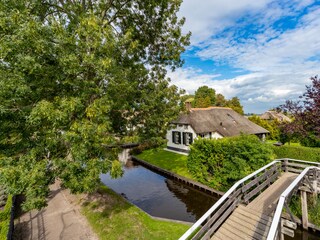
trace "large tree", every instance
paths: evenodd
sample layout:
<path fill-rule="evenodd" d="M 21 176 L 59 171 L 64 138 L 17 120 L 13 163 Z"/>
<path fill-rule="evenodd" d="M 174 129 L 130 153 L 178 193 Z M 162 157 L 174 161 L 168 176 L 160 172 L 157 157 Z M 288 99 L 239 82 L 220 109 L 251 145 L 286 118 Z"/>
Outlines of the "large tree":
<path fill-rule="evenodd" d="M 306 87 L 306 91 L 300 98 L 303 100 L 299 101 L 287 101 L 284 105 L 280 106 L 281 110 L 289 114 L 293 117 L 293 122 L 282 124 L 282 130 L 286 135 L 291 136 L 298 136 L 298 138 L 302 144 L 307 146 L 314 147 L 320 147 L 320 80 L 318 76 L 311 77 L 312 84 Z"/>
<path fill-rule="evenodd" d="M 194 103 L 194 107 L 201 108 L 205 108 L 210 106 L 214 106 L 216 101 L 216 94 L 214 89 L 210 88 L 207 86 L 202 86 L 198 88 L 195 93 Z"/>
<path fill-rule="evenodd" d="M 166 123 L 175 117 L 179 110 L 179 98 L 178 89 L 174 86 L 169 86 L 169 81 L 166 77 L 166 69 L 180 67 L 182 63 L 180 56 L 189 42 L 189 34 L 183 36 L 181 29 L 185 19 L 179 19 L 176 14 L 182 1 L 170 0 L 99 0 L 95 1 L 91 0 L 5 0 L 0 2 L 0 164 L 0 180 L 7 185 L 8 191 L 14 194 L 22 193 L 26 196 L 25 209 L 38 208 L 45 206 L 49 183 L 58 178 L 73 192 L 93 191 L 99 183 L 99 173 L 118 169 L 119 165 L 116 161 L 116 151 L 105 146 L 115 144 L 134 132 L 143 138 L 161 136 L 165 133 Z"/>

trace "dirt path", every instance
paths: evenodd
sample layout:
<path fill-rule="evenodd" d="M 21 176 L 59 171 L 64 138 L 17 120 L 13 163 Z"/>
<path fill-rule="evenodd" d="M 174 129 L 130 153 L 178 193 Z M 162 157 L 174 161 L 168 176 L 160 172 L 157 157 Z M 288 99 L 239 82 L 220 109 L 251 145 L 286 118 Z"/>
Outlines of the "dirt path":
<path fill-rule="evenodd" d="M 77 199 L 66 190 L 61 190 L 58 183 L 56 183 L 50 186 L 51 191 L 47 207 L 40 211 L 33 210 L 22 215 L 15 224 L 14 239 L 19 240 L 98 240 L 97 236 L 93 232 L 84 216 L 83 217 L 79 211 L 80 207 L 77 203 Z"/>

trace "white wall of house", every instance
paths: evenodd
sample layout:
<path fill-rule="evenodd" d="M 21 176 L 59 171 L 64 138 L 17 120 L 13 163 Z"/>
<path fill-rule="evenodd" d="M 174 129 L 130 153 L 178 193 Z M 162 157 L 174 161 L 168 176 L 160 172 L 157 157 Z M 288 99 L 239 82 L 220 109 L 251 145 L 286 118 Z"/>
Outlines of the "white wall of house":
<path fill-rule="evenodd" d="M 222 138 L 224 137 L 217 132 L 208 132 L 210 133 L 198 134 L 196 135 L 199 137 L 209 139 L 217 139 Z"/>
<path fill-rule="evenodd" d="M 181 132 L 181 138 L 182 140 L 182 136 L 184 132 L 192 133 L 193 142 L 197 135 L 193 129 L 190 125 L 182 125 L 178 124 L 180 125 L 175 125 L 177 126 L 167 131 L 167 135 L 166 137 L 168 141 L 167 142 L 167 146 L 169 147 L 176 148 L 189 151 L 190 149 L 188 145 L 183 144 L 183 141 L 181 140 L 181 144 L 177 144 L 173 142 L 172 141 L 172 132 L 175 131 Z"/>
<path fill-rule="evenodd" d="M 211 134 L 211 138 L 214 139 L 219 139 L 224 137 L 217 132 L 214 132 Z"/>

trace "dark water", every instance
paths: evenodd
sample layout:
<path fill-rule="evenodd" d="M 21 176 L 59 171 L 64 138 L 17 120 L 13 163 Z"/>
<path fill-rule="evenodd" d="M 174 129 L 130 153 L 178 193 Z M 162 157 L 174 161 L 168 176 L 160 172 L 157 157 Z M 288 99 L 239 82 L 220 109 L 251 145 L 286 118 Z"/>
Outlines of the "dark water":
<path fill-rule="evenodd" d="M 200 218 L 217 200 L 211 196 L 194 189 L 179 182 L 167 178 L 132 161 L 128 161 L 124 168 L 124 174 L 122 178 L 112 179 L 109 174 L 105 174 L 101 175 L 102 182 L 119 194 L 123 195 L 126 198 L 132 203 L 136 205 L 148 213 L 153 216 L 190 222 L 194 222 Z M 296 229 L 294 238 L 285 235 L 285 240 L 313 240 L 320 239 L 319 234 Z"/>
<path fill-rule="evenodd" d="M 319 240 L 320 238 L 320 234 L 315 232 L 309 231 L 302 231 L 304 230 L 297 228 L 299 229 L 295 230 L 294 237 L 292 238 L 288 236 L 285 235 L 284 238 L 284 240 Z"/>
<path fill-rule="evenodd" d="M 124 174 L 122 178 L 112 180 L 109 174 L 105 174 L 101 175 L 102 182 L 109 187 L 126 198 L 132 203 L 136 205 L 148 213 L 153 216 L 190 222 L 194 222 L 200 218 L 217 200 L 211 196 L 194 189 L 181 183 L 171 179 L 169 179 L 142 166 L 132 161 L 129 161 L 124 168 Z"/>

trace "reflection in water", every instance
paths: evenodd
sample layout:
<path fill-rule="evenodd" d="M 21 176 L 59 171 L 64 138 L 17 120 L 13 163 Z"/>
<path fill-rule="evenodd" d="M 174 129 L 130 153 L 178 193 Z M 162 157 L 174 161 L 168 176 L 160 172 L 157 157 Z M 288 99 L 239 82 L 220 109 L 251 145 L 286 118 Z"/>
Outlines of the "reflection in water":
<path fill-rule="evenodd" d="M 218 200 L 209 195 L 201 192 L 174 180 L 167 178 L 129 160 L 124 168 L 124 174 L 122 178 L 112 180 L 109 174 L 102 174 L 101 177 L 102 182 L 113 190 L 127 198 L 130 202 L 136 205 L 148 213 L 154 216 L 190 222 L 195 222 Z"/>
<path fill-rule="evenodd" d="M 319 240 L 320 238 L 320 237 L 319 233 L 317 233 L 310 231 L 305 231 L 301 229 L 297 228 L 297 230 L 295 230 L 294 237 L 292 238 L 288 236 L 285 235 L 284 238 L 284 240 Z"/>

